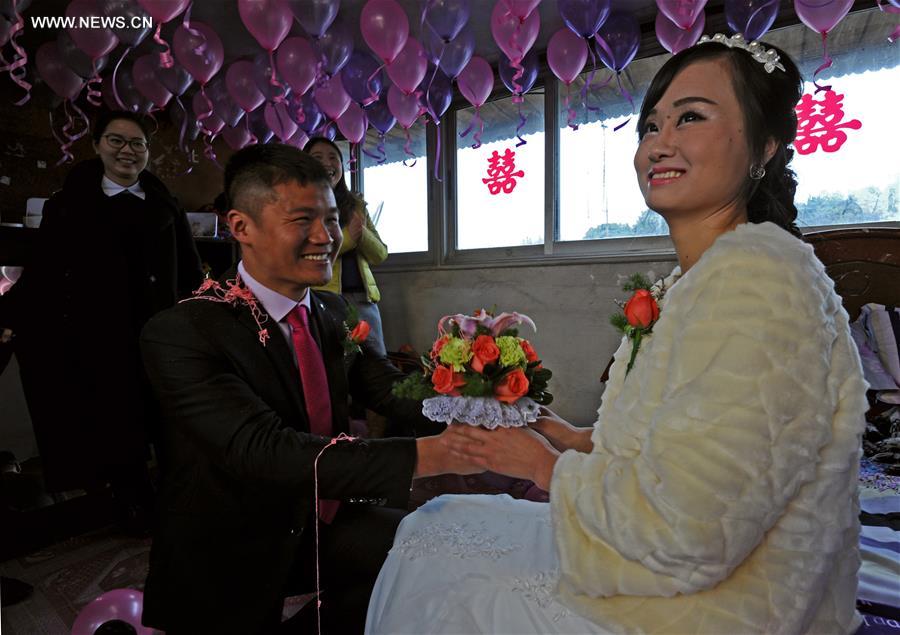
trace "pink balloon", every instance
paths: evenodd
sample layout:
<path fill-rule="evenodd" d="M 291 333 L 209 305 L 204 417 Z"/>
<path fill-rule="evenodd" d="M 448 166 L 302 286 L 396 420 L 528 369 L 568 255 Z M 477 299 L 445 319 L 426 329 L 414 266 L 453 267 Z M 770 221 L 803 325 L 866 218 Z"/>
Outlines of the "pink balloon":
<path fill-rule="evenodd" d="M 72 626 L 71 635 L 93 635 L 98 628 L 107 621 L 120 620 L 132 626 L 136 631 L 138 635 L 153 635 L 154 629 L 141 625 L 141 617 L 143 606 L 143 595 L 141 591 L 133 589 L 117 589 L 107 592 L 92 601 L 81 610 Z"/>
<path fill-rule="evenodd" d="M 707 2 L 707 0 L 656 0 L 657 5 L 660 10 L 666 17 L 680 28 L 686 30 L 690 29 L 697 19 Z"/>
<path fill-rule="evenodd" d="M 298 128 L 294 135 L 285 142 L 299 149 L 303 149 L 306 145 L 309 140 L 308 136 L 303 130 Z"/>
<path fill-rule="evenodd" d="M 241 19 L 248 30 L 265 50 L 272 51 L 278 47 L 284 39 L 289 31 L 293 21 L 293 16 L 286 0 L 238 0 L 238 7 Z"/>
<path fill-rule="evenodd" d="M 201 124 L 204 131 L 208 131 L 212 134 L 216 134 L 222 130 L 225 126 L 224 121 L 211 111 L 211 107 L 207 103 L 202 93 L 198 91 L 194 96 L 192 100 L 192 108 L 197 119 Z M 202 114 L 209 112 L 209 116 L 203 119 Z"/>
<path fill-rule="evenodd" d="M 227 70 L 225 78 L 228 93 L 235 102 L 246 112 L 253 111 L 265 101 L 265 97 L 258 89 L 253 75 L 254 67 L 252 62 L 245 60 L 238 60 L 231 64 Z"/>
<path fill-rule="evenodd" d="M 298 130 L 298 126 L 289 115 L 286 102 L 279 103 L 269 103 L 265 104 L 264 117 L 266 124 L 281 141 L 284 142 L 291 138 Z"/>
<path fill-rule="evenodd" d="M 490 21 L 491 31 L 495 41 L 511 62 L 515 64 L 519 63 L 534 44 L 540 29 L 540 19 L 538 11 L 533 11 L 521 20 L 508 10 L 505 0 L 498 0 L 494 7 Z"/>
<path fill-rule="evenodd" d="M 95 60 L 110 52 L 118 43 L 118 39 L 110 28 L 79 28 L 67 28 L 75 44 L 90 57 Z M 103 13 L 95 0 L 73 0 L 66 10 L 66 16 L 77 21 L 81 19 L 87 20 L 104 17 Z"/>
<path fill-rule="evenodd" d="M 173 39 L 173 46 L 174 54 L 179 63 L 201 84 L 205 84 L 218 72 L 222 65 L 224 57 L 224 50 L 220 38 L 212 28 L 193 20 L 190 24 L 192 30 L 199 32 L 200 36 L 194 36 L 182 23 L 175 31 Z"/>
<path fill-rule="evenodd" d="M 499 0 L 498 4 L 503 4 L 505 10 L 521 21 L 527 18 L 540 4 L 540 0 Z"/>
<path fill-rule="evenodd" d="M 424 78 L 427 71 L 428 61 L 422 44 L 415 37 L 409 37 L 404 47 L 391 63 L 386 65 L 387 74 L 393 82 L 407 94 L 414 92 Z"/>
<path fill-rule="evenodd" d="M 316 90 L 315 97 L 317 103 L 323 112 L 331 119 L 335 120 L 339 118 L 347 108 L 351 100 L 343 86 L 340 74 L 330 78 Z"/>
<path fill-rule="evenodd" d="M 347 110 L 337 119 L 338 128 L 345 138 L 352 144 L 358 144 L 363 141 L 368 124 L 368 120 L 364 110 L 355 102 L 351 102 L 348 106 Z"/>
<path fill-rule="evenodd" d="M 132 69 L 132 77 L 136 88 L 143 96 L 151 101 L 159 108 L 164 108 L 170 100 L 172 95 L 157 78 L 156 70 L 158 65 L 158 54 L 145 54 L 135 60 Z"/>
<path fill-rule="evenodd" d="M 279 73 L 287 82 L 295 94 L 301 95 L 306 93 L 312 85 L 316 76 L 316 66 L 318 59 L 309 41 L 300 37 L 292 37 L 285 40 L 278 49 L 276 56 L 276 66 Z"/>
<path fill-rule="evenodd" d="M 549 66 L 555 75 L 567 86 L 571 85 L 581 72 L 587 60 L 588 50 L 585 39 L 577 35 L 567 27 L 563 27 L 552 36 L 547 46 L 547 58 Z"/>
<path fill-rule="evenodd" d="M 414 123 L 421 113 L 421 109 L 418 98 L 415 94 L 405 94 L 398 86 L 391 86 L 388 92 L 388 108 L 397 120 L 398 124 L 403 128 L 408 128 Z"/>
<path fill-rule="evenodd" d="M 137 0 L 139 5 L 148 13 L 153 17 L 156 23 L 165 23 L 171 20 L 184 11 L 192 1 L 190 0 Z"/>
<path fill-rule="evenodd" d="M 815 31 L 822 34 L 826 34 L 830 31 L 846 16 L 853 4 L 853 0 L 794 0 L 795 12 L 802 22 Z"/>
<path fill-rule="evenodd" d="M 65 99 L 74 99 L 80 92 L 84 85 L 84 80 L 63 63 L 55 40 L 43 43 L 36 53 L 36 63 L 38 74 L 56 94 Z"/>
<path fill-rule="evenodd" d="M 238 150 L 248 145 L 251 139 L 251 135 L 243 123 L 235 127 L 226 127 L 222 132 L 221 136 L 233 150 Z"/>
<path fill-rule="evenodd" d="M 675 54 L 694 45 L 699 39 L 705 27 L 705 13 L 701 12 L 694 24 L 687 30 L 682 29 L 666 17 L 663 13 L 659 12 L 656 17 L 655 26 L 655 32 L 659 41 L 670 53 Z"/>
<path fill-rule="evenodd" d="M 480 107 L 485 103 L 493 90 L 494 80 L 492 68 L 486 60 L 474 55 L 457 78 L 457 84 L 460 91 L 467 100 L 475 107 Z"/>
<path fill-rule="evenodd" d="M 409 26 L 407 17 L 402 7 L 394 0 L 368 0 L 360 15 L 360 30 L 365 41 L 373 51 L 387 63 L 391 63 L 404 47 L 409 35 Z"/>

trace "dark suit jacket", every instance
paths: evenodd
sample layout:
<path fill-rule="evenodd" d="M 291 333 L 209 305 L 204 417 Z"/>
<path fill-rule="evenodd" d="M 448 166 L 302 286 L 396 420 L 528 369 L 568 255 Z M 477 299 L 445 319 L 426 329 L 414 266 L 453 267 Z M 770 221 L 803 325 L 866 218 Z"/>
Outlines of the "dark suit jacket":
<path fill-rule="evenodd" d="M 257 325 L 246 306 L 191 299 L 158 315 L 143 329 L 142 346 L 146 367 L 163 411 L 166 466 L 145 594 L 144 623 L 158 628 L 194 633 L 233 633 L 244 635 L 259 632 L 267 618 L 280 609 L 283 589 L 313 505 L 313 463 L 328 440 L 310 433 L 300 382 L 289 345 L 272 319 L 263 323 L 270 335 L 265 347 L 260 343 Z M 377 411 L 414 422 L 422 420 L 419 404 L 393 398 L 389 389 L 402 375 L 384 358 L 362 353 L 346 360 L 342 345 L 346 300 L 326 292 L 312 292 L 311 329 L 322 350 L 333 406 L 334 434 L 348 431 L 347 392 Z M 392 506 L 406 507 L 416 456 L 413 438 L 337 443 L 322 454 L 318 464 L 319 495 L 323 498 L 370 497 L 387 499 Z M 234 277 L 233 270 L 222 279 Z"/>

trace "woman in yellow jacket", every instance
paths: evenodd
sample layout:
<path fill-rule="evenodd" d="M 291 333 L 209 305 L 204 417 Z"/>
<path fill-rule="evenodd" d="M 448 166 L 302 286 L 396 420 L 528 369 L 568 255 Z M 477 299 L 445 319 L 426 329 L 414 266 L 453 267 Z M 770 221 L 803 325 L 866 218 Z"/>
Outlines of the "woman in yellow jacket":
<path fill-rule="evenodd" d="M 339 210 L 344 239 L 334 266 L 332 280 L 320 289 L 340 294 L 357 307 L 360 317 L 368 322 L 371 328 L 367 341 L 372 350 L 386 356 L 381 319 L 377 304 L 380 299 L 380 294 L 370 267 L 384 261 L 388 255 L 387 247 L 380 238 L 366 208 L 366 204 L 362 197 L 350 191 L 345 180 L 343 170 L 343 157 L 337 145 L 325 137 L 314 137 L 305 145 L 305 150 L 325 166 L 329 174 Z"/>

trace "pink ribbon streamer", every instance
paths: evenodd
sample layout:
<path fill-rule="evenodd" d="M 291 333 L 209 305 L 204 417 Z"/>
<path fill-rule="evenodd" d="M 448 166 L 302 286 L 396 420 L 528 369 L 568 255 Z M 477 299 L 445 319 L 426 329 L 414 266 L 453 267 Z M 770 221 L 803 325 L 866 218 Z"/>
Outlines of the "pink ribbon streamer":
<path fill-rule="evenodd" d="M 92 76 L 87 83 L 87 100 L 93 107 L 98 107 L 103 104 L 101 100 L 102 94 L 99 88 L 102 81 L 96 64 L 97 60 L 92 60 Z"/>
<path fill-rule="evenodd" d="M 521 131 L 527 121 L 527 117 L 522 112 L 522 104 L 525 100 L 520 96 L 514 96 L 513 101 L 517 106 L 517 110 L 519 121 L 516 130 L 516 138 L 519 140 L 515 147 L 519 147 L 528 143 L 521 135 Z"/>
<path fill-rule="evenodd" d="M 153 38 L 155 42 L 163 47 L 163 49 L 159 54 L 159 62 L 161 67 L 168 69 L 174 67 L 174 60 L 169 46 L 166 41 L 161 38 L 161 31 L 162 23 L 158 23 L 155 33 Z"/>
<path fill-rule="evenodd" d="M 590 56 L 592 68 L 585 83 L 582 88 L 581 93 L 582 105 L 587 111 L 600 114 L 600 106 L 591 106 L 588 102 L 589 91 L 593 88 L 593 81 L 597 71 L 597 62 L 593 47 L 588 40 L 588 51 Z M 611 75 L 607 81 L 597 87 L 598 90 L 604 88 L 611 80 Z"/>
<path fill-rule="evenodd" d="M 203 112 L 197 114 L 197 120 L 201 127 L 201 129 L 206 136 L 214 136 L 214 133 L 206 125 L 206 120 L 213 115 L 213 105 L 210 99 L 205 92 L 205 84 L 202 84 L 200 93 L 205 102 L 206 108 Z"/>
<path fill-rule="evenodd" d="M 621 81 L 621 73 L 616 72 L 616 77 L 619 92 L 629 101 L 632 115 L 633 114 L 635 106 L 632 96 L 623 85 Z M 613 128 L 614 132 L 617 131 L 627 125 L 631 119 L 631 115 L 627 119 Z"/>
<path fill-rule="evenodd" d="M 575 108 L 571 106 L 570 99 L 570 92 L 571 84 L 566 84 L 566 93 L 564 99 L 564 107 L 567 112 L 567 124 L 573 131 L 577 131 L 579 129 L 579 125 L 575 123 L 576 113 Z"/>
<path fill-rule="evenodd" d="M 223 166 L 218 162 L 216 154 L 212 145 L 212 142 L 217 135 L 215 134 L 208 134 L 207 132 L 204 136 L 204 156 L 215 164 L 220 170 L 224 170 Z"/>
<path fill-rule="evenodd" d="M 358 147 L 362 150 L 363 154 L 375 160 L 379 166 L 386 161 L 386 155 L 384 143 L 384 135 L 379 132 L 379 141 L 376 147 L 377 154 L 369 151 L 365 147 L 363 143 Z"/>
<path fill-rule="evenodd" d="M 63 156 L 56 164 L 56 166 L 72 161 L 75 158 L 71 152 L 71 147 L 75 142 L 86 134 L 89 128 L 89 122 L 87 117 L 83 111 L 71 100 L 66 99 L 63 104 L 66 117 L 66 123 L 63 128 L 62 133 L 66 140 L 64 142 L 53 132 L 57 140 L 62 142 L 61 149 Z M 75 120 L 69 110 L 70 105 L 82 120 L 84 127 L 77 133 L 72 132 L 75 125 Z M 52 117 L 51 119 L 51 130 L 52 128 Z"/>
<path fill-rule="evenodd" d="M 129 46 L 125 50 L 114 67 L 112 75 L 111 82 L 113 97 L 116 103 L 121 110 L 127 110 L 119 95 L 117 89 L 117 75 L 121 64 L 127 55 L 133 48 Z"/>
<path fill-rule="evenodd" d="M 403 162 L 404 166 L 408 167 L 412 167 L 416 164 L 417 160 L 416 156 L 411 150 L 411 136 L 408 127 L 404 127 L 405 137 L 406 140 L 403 148 L 406 154 L 413 159 L 412 164 L 407 164 L 408 159 L 404 159 Z"/>
<path fill-rule="evenodd" d="M 824 62 L 814 71 L 813 78 L 813 83 L 816 88 L 815 95 L 822 91 L 826 91 L 831 89 L 831 85 L 821 85 L 815 80 L 819 73 L 829 68 L 833 65 L 833 60 L 829 55 L 827 49 L 827 32 L 823 32 L 821 33 L 823 45 L 823 54 Z"/>
<path fill-rule="evenodd" d="M 369 91 L 369 98 L 362 103 L 363 108 L 364 107 L 379 100 L 379 94 L 373 89 L 372 84 L 373 79 L 377 76 L 382 69 L 385 68 L 386 64 L 383 64 L 377 68 L 367 79 L 366 86 Z"/>
<path fill-rule="evenodd" d="M 285 102 L 285 94 L 284 85 L 278 81 L 276 73 L 276 68 L 274 56 L 274 50 L 269 50 L 269 54 L 271 73 L 269 83 L 276 89 L 275 96 L 273 100 L 275 104 L 279 104 Z"/>
<path fill-rule="evenodd" d="M 900 8 L 889 5 L 884 5 L 882 0 L 876 0 L 878 6 L 881 11 L 885 13 L 896 14 L 900 14 Z M 888 37 L 888 40 L 891 44 L 900 39 L 900 25 L 898 25 Z"/>
<path fill-rule="evenodd" d="M 17 106 L 22 106 L 30 100 L 30 91 L 33 85 L 25 80 L 26 72 L 26 66 L 28 58 L 27 53 L 17 41 L 24 28 L 24 19 L 18 11 L 15 2 L 13 2 L 13 7 L 15 18 L 15 24 L 12 26 L 9 41 L 15 52 L 12 63 L 7 66 L 4 70 L 8 69 L 11 80 L 23 89 L 26 94 L 18 101 L 13 104 Z"/>
<path fill-rule="evenodd" d="M 476 106 L 475 109 L 474 114 L 468 126 L 463 132 L 459 133 L 459 137 L 463 138 L 469 134 L 476 125 L 478 126 L 477 130 L 473 133 L 473 140 L 474 142 L 471 148 L 476 149 L 480 148 L 482 144 L 481 139 L 481 135 L 483 134 L 484 122 L 480 115 L 480 107 Z"/>
<path fill-rule="evenodd" d="M 252 131 L 249 126 L 249 112 L 244 118 L 245 125 L 245 129 L 249 135 L 249 140 L 247 145 L 254 145 L 259 143 L 259 140 Z"/>

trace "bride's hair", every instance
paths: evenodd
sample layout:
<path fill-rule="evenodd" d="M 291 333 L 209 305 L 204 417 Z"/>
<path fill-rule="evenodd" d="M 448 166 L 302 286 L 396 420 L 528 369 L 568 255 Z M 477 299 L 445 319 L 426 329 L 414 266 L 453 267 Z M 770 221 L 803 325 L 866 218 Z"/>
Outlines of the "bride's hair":
<path fill-rule="evenodd" d="M 730 48 L 722 44 L 710 42 L 693 46 L 677 54 L 665 63 L 653 79 L 643 102 L 638 121 L 638 132 L 641 136 L 650 110 L 654 108 L 678 73 L 691 64 L 699 61 L 722 58 L 727 60 L 732 70 L 732 84 L 745 118 L 746 137 L 754 165 L 764 165 L 765 174 L 761 180 L 753 180 L 747 174 L 744 195 L 747 204 L 749 221 L 755 223 L 771 221 L 798 237 L 803 236 L 795 224 L 797 214 L 794 199 L 797 183 L 794 173 L 788 166 L 794 151 L 788 146 L 794 141 L 797 130 L 797 118 L 795 108 L 802 94 L 802 79 L 794 62 L 779 48 L 762 43 L 766 50 L 775 49 L 785 70 L 776 69 L 767 74 L 764 64 L 754 59 L 750 53 L 740 48 Z M 776 151 L 768 162 L 763 163 L 766 144 L 770 138 L 776 141 Z"/>

